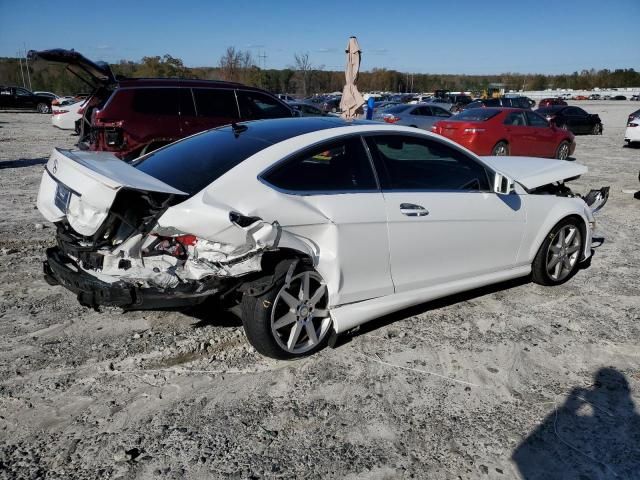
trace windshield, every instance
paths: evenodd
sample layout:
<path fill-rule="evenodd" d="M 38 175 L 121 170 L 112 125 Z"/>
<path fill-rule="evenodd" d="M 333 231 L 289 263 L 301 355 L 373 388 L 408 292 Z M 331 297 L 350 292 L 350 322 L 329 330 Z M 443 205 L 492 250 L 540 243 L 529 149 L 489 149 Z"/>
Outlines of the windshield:
<path fill-rule="evenodd" d="M 488 120 L 492 118 L 500 113 L 500 109 L 488 108 L 471 108 L 463 111 L 453 117 L 450 118 L 450 120 L 461 121 L 484 121 Z"/>
<path fill-rule="evenodd" d="M 224 174 L 249 157 L 272 144 L 266 140 L 250 137 L 246 135 L 235 135 L 231 129 L 212 130 L 177 143 L 167 148 L 162 149 L 137 162 L 133 162 L 133 166 L 173 187 L 192 195 L 200 191 Z"/>

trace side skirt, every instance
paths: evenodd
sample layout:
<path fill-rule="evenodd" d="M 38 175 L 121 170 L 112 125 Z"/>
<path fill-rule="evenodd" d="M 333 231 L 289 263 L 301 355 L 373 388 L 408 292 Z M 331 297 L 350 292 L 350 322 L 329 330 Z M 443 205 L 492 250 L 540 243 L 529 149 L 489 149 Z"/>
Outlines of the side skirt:
<path fill-rule="evenodd" d="M 403 309 L 433 300 L 480 287 L 528 275 L 531 271 L 531 265 L 522 266 L 498 272 L 494 272 L 478 276 L 407 292 L 402 292 L 333 308 L 331 312 L 335 333 L 342 333 L 366 322 L 394 312 Z"/>

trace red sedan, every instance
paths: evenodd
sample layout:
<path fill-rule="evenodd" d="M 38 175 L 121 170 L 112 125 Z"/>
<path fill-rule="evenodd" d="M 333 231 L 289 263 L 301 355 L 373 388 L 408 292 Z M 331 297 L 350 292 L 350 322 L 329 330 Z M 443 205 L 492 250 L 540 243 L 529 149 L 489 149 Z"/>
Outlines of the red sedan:
<path fill-rule="evenodd" d="M 575 151 L 574 135 L 569 131 L 564 130 L 552 125 L 542 116 L 529 110 L 506 108 L 477 108 L 464 111 L 447 120 L 439 121 L 432 127 L 432 131 L 456 142 L 472 151 L 478 155 L 493 156 L 506 155 L 544 157 L 566 159 Z"/>

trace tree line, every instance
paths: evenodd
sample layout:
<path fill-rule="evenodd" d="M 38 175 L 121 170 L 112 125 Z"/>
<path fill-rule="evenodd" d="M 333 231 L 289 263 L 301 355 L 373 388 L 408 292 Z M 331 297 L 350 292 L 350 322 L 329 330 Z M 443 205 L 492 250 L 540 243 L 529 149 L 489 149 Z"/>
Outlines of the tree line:
<path fill-rule="evenodd" d="M 207 67 L 186 67 L 181 59 L 168 55 L 143 57 L 141 61 L 122 60 L 110 66 L 115 74 L 125 77 L 162 77 L 233 81 L 263 88 L 275 93 L 287 93 L 305 96 L 325 92 L 342 91 L 345 80 L 343 71 L 328 71 L 321 65 L 314 64 L 308 53 L 295 53 L 291 66 L 281 69 L 261 69 L 250 52 L 228 47 L 215 66 Z M 620 88 L 640 86 L 640 73 L 631 68 L 623 69 L 584 70 L 567 74 L 554 75 L 507 73 L 490 75 L 440 74 L 415 74 L 382 68 L 375 68 L 359 74 L 358 86 L 361 91 L 429 92 L 439 89 L 480 92 L 488 87 L 489 83 L 504 83 L 508 89 L 519 90 L 569 89 L 582 90 L 613 87 Z M 52 91 L 62 95 L 87 92 L 91 89 L 82 81 L 65 70 L 65 66 L 40 61 L 28 63 L 29 75 L 25 74 L 25 63 L 16 58 L 0 58 L 0 85 L 23 85 L 23 74 L 25 81 L 30 78 L 33 90 Z"/>

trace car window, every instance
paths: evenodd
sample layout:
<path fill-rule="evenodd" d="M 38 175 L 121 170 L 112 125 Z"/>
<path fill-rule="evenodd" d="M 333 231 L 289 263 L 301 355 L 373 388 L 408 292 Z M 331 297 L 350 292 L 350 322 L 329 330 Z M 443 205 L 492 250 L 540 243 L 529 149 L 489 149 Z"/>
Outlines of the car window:
<path fill-rule="evenodd" d="M 350 137 L 311 148 L 276 166 L 266 173 L 263 178 L 272 185 L 283 190 L 298 192 L 321 192 L 326 193 L 371 190 L 376 190 L 377 187 L 372 167 L 360 137 Z"/>
<path fill-rule="evenodd" d="M 503 123 L 508 126 L 526 126 L 527 124 L 525 118 L 524 112 L 511 112 L 507 114 Z"/>
<path fill-rule="evenodd" d="M 16 88 L 16 94 L 19 96 L 31 96 L 32 94 L 32 93 L 25 89 L 20 88 Z"/>
<path fill-rule="evenodd" d="M 573 107 L 573 111 L 574 110 L 576 115 L 583 116 L 587 116 L 588 114 L 587 112 L 582 109 L 578 107 Z"/>
<path fill-rule="evenodd" d="M 194 88 L 193 91 L 198 116 L 207 117 L 225 118 L 226 119 L 235 120 L 239 118 L 238 110 L 234 91 L 227 89 L 212 89 Z"/>
<path fill-rule="evenodd" d="M 178 115 L 179 109 L 179 88 L 139 88 L 134 91 L 134 95 L 132 107 L 135 112 L 150 115 Z"/>
<path fill-rule="evenodd" d="M 318 109 L 314 107 L 305 105 L 306 106 L 302 106 L 302 111 L 305 113 L 315 115 L 322 115 L 322 112 Z"/>
<path fill-rule="evenodd" d="M 564 109 L 562 113 L 565 115 L 580 115 L 580 110 L 574 107 L 570 107 L 565 109 Z"/>
<path fill-rule="evenodd" d="M 431 107 L 432 113 L 434 116 L 441 117 L 445 117 L 447 118 L 452 116 L 451 112 L 448 111 L 441 108 L 435 107 Z"/>
<path fill-rule="evenodd" d="M 286 107 L 274 98 L 259 92 L 245 91 L 238 91 L 238 98 L 240 106 L 241 118 L 246 119 L 283 118 L 291 117 L 291 111 Z"/>
<path fill-rule="evenodd" d="M 543 128 L 549 127 L 549 125 L 545 118 L 534 112 L 527 111 L 526 114 L 528 121 L 530 126 L 535 127 L 545 127 Z"/>
<path fill-rule="evenodd" d="M 194 98 L 192 92 L 190 88 L 180 88 L 179 91 L 179 111 L 181 116 L 189 116 L 191 117 L 196 115 L 194 104 Z"/>
<path fill-rule="evenodd" d="M 412 115 L 425 116 L 431 116 L 431 111 L 429 107 L 422 106 L 414 109 L 411 113 Z"/>
<path fill-rule="evenodd" d="M 460 121 L 484 121 L 488 120 L 492 118 L 500 113 L 500 109 L 490 108 L 469 108 L 471 109 L 466 109 L 455 116 L 451 120 Z"/>
<path fill-rule="evenodd" d="M 368 140 L 371 148 L 375 153 L 379 167 L 384 172 L 382 184 L 383 188 L 389 190 L 443 190 L 486 191 L 490 189 L 486 170 L 483 166 L 456 149 L 434 140 L 398 135 L 388 135 L 386 136 L 376 136 Z"/>
<path fill-rule="evenodd" d="M 497 107 L 501 105 L 500 99 L 488 99 L 484 101 L 483 102 L 486 107 Z"/>

